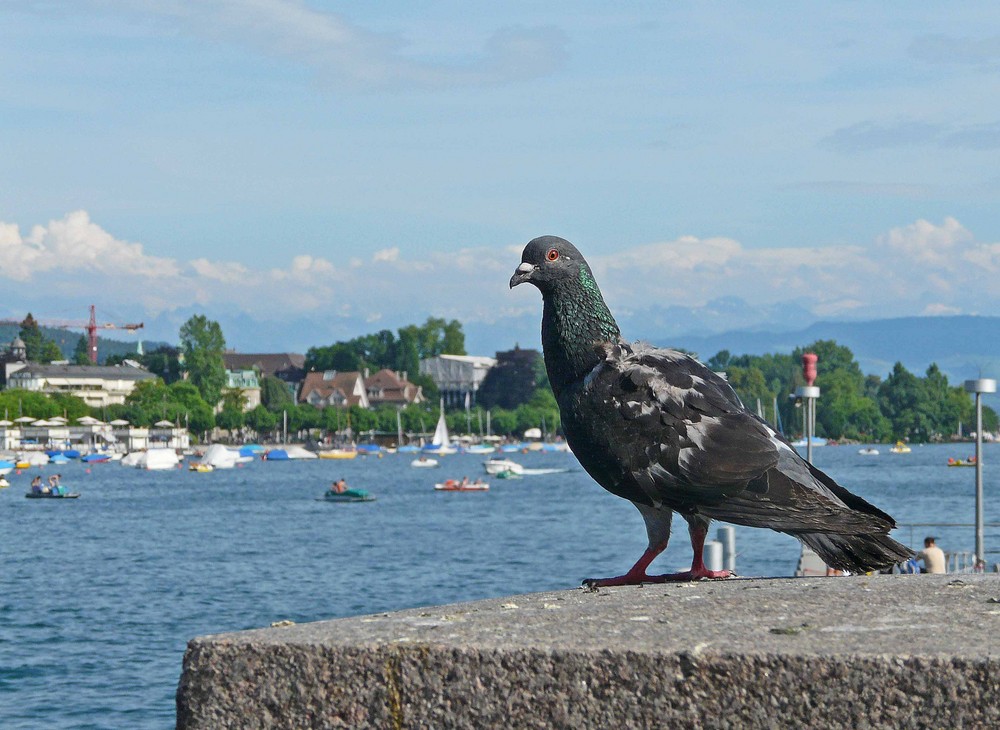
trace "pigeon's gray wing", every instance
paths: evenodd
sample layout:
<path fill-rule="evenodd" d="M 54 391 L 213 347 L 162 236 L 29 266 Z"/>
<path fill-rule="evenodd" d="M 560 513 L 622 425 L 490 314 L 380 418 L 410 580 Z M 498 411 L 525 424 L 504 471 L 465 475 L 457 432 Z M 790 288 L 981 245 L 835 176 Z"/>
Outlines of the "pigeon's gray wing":
<path fill-rule="evenodd" d="M 604 418 L 617 421 L 623 438 L 618 442 L 611 438 L 611 448 L 643 494 L 679 509 L 689 509 L 713 519 L 792 532 L 883 532 L 894 525 L 891 518 L 804 461 L 783 437 L 744 407 L 728 382 L 689 356 L 670 350 L 637 347 L 609 349 L 603 368 L 595 372 L 589 385 L 592 395 L 605 392 Z"/>
<path fill-rule="evenodd" d="M 564 423 L 570 443 L 581 462 L 607 489 L 637 501 L 683 508 L 737 494 L 778 463 L 777 444 L 772 429 L 745 410 L 729 383 L 692 358 L 677 351 L 644 347 L 609 346 L 602 361 L 569 397 L 573 402 L 564 404 Z M 619 482 L 609 486 L 607 479 Z"/>

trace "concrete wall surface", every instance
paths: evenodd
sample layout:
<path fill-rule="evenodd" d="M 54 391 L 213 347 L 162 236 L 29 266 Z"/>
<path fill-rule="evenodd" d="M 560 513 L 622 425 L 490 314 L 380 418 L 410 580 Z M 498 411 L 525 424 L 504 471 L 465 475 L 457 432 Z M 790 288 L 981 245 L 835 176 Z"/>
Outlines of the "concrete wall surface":
<path fill-rule="evenodd" d="M 189 643 L 177 695 L 178 729 L 375 727 L 382 728 L 610 728 L 633 727 L 1000 728 L 1000 579 L 994 575 L 946 575 L 747 579 L 543 593 L 196 638 Z"/>

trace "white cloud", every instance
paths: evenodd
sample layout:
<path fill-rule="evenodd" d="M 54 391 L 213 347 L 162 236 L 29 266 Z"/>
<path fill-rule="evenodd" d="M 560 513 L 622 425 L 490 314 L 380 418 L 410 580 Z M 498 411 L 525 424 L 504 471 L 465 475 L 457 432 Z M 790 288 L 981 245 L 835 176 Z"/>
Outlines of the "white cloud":
<path fill-rule="evenodd" d="M 962 312 L 961 308 L 939 303 L 934 303 L 926 306 L 921 313 L 923 316 L 944 316 L 961 314 Z"/>
<path fill-rule="evenodd" d="M 329 83 L 367 88 L 405 87 L 436 88 L 491 85 L 544 76 L 560 66 L 565 57 L 566 37 L 559 31 L 550 27 L 538 28 L 509 27 L 499 29 L 486 39 L 477 55 L 454 59 L 450 62 L 420 60 L 412 57 L 406 39 L 395 35 L 373 32 L 351 22 L 341 15 L 318 9 L 300 0 L 200 0 L 194 3 L 177 0 L 150 3 L 146 0 L 100 0 L 99 5 L 116 7 L 134 12 L 141 17 L 170 22 L 196 35 L 254 47 L 269 55 L 284 57 L 313 68 Z"/>
<path fill-rule="evenodd" d="M 950 266 L 955 260 L 955 251 L 973 241 L 972 234 L 955 219 L 948 216 L 942 225 L 938 226 L 928 221 L 921 219 L 910 225 L 894 228 L 877 239 L 879 245 L 887 248 L 897 255 L 935 266 Z"/>
<path fill-rule="evenodd" d="M 198 275 L 207 279 L 227 283 L 236 283 L 247 280 L 249 271 L 244 265 L 232 262 L 214 262 L 201 258 L 192 261 L 191 266 Z"/>
<path fill-rule="evenodd" d="M 286 265 L 258 269 L 247 263 L 200 258 L 187 261 L 152 255 L 140 244 L 121 241 L 89 219 L 88 213 L 78 210 L 22 236 L 17 225 L 0 221 L 0 286 L 5 292 L 9 317 L 24 314 L 10 309 L 33 307 L 39 316 L 53 316 L 95 300 L 131 321 L 184 310 L 194 304 L 213 316 L 236 316 L 261 322 L 281 322 L 301 316 L 324 321 L 379 322 L 389 328 L 431 315 L 497 325 L 539 312 L 537 294 L 510 293 L 506 284 L 519 259 L 519 246 L 469 247 L 408 257 L 405 245 L 359 255 L 341 266 L 308 253 L 291 254 Z M 820 317 L 944 314 L 987 308 L 1000 302 L 1000 277 L 990 275 L 1000 267 L 1000 243 L 982 243 L 953 217 L 938 224 L 924 220 L 892 229 L 866 245 L 801 248 L 747 248 L 734 238 L 683 236 L 673 240 L 640 245 L 589 258 L 612 310 L 624 316 L 654 307 L 705 307 L 725 296 L 757 306 L 783 306 L 793 302 Z"/>
<path fill-rule="evenodd" d="M 399 260 L 400 251 L 398 247 L 394 247 L 381 250 L 375 252 L 372 258 L 374 262 L 395 262 Z"/>

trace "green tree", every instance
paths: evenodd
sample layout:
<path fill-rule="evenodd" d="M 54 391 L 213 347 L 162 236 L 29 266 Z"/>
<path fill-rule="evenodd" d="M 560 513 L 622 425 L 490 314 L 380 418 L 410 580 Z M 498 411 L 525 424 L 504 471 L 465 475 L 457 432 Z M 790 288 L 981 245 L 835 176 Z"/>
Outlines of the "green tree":
<path fill-rule="evenodd" d="M 246 425 L 262 437 L 273 432 L 277 424 L 277 417 L 270 411 L 262 405 L 259 405 L 246 414 Z"/>
<path fill-rule="evenodd" d="M 73 352 L 72 362 L 77 365 L 90 365 L 91 363 L 88 353 L 88 339 L 81 335 L 78 339 Z"/>
<path fill-rule="evenodd" d="M 19 337 L 24 342 L 26 350 L 27 361 L 38 362 L 42 354 L 45 339 L 37 322 L 29 311 L 25 318 L 21 323 L 19 333 Z"/>
<path fill-rule="evenodd" d="M 226 383 L 226 376 L 223 356 L 225 349 L 225 340 L 220 325 L 202 315 L 194 315 L 186 321 L 180 330 L 180 339 L 185 365 L 190 381 L 198 390 L 205 402 L 212 405 L 218 404 L 222 391 Z"/>
<path fill-rule="evenodd" d="M 38 362 L 43 363 L 51 363 L 51 362 L 63 359 L 63 355 L 59 347 L 54 341 L 46 339 L 43 343 L 41 353 L 38 358 Z"/>
<path fill-rule="evenodd" d="M 897 439 L 911 439 L 915 441 L 926 441 L 931 432 L 931 423 L 927 415 L 924 402 L 925 390 L 920 379 L 906 369 L 901 362 L 896 362 L 892 372 L 880 385 L 878 398 L 880 410 L 890 423 L 893 437 Z"/>
<path fill-rule="evenodd" d="M 181 379 L 182 371 L 179 357 L 180 349 L 168 346 L 161 346 L 145 354 L 140 358 L 143 365 L 151 372 L 156 374 L 168 385 Z"/>
<path fill-rule="evenodd" d="M 279 412 L 284 409 L 294 405 L 294 399 L 286 383 L 275 376 L 268 375 L 261 378 L 261 402 L 264 407 L 273 412 Z"/>
<path fill-rule="evenodd" d="M 213 406 L 204 400 L 198 390 L 193 384 L 183 380 L 174 382 L 167 386 L 171 399 L 175 406 L 176 420 L 182 423 L 187 423 L 189 429 L 194 433 L 205 433 L 211 430 L 215 424 Z"/>

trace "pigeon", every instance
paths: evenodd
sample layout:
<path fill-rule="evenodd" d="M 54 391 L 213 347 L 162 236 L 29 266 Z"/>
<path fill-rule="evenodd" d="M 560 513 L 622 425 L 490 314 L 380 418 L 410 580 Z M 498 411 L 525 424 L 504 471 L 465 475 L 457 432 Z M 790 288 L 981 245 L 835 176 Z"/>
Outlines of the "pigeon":
<path fill-rule="evenodd" d="M 802 458 L 776 430 L 745 408 L 727 380 L 684 352 L 624 341 L 586 260 L 572 243 L 551 235 L 530 240 L 510 281 L 510 288 L 528 282 L 540 290 L 543 300 L 541 340 L 548 379 L 559 406 L 566 441 L 588 474 L 606 490 L 633 503 L 644 519 L 649 547 L 625 575 L 583 581 L 592 587 L 731 577 L 729 571 L 708 570 L 703 561 L 704 542 L 711 520 L 775 530 L 795 537 L 814 550 L 829 567 L 856 573 L 885 569 L 910 558 L 913 552 L 887 535 L 896 526 L 892 517 L 843 487 Z M 686 519 L 693 551 L 691 570 L 668 575 L 647 575 L 647 567 L 668 545 L 673 511 Z"/>

